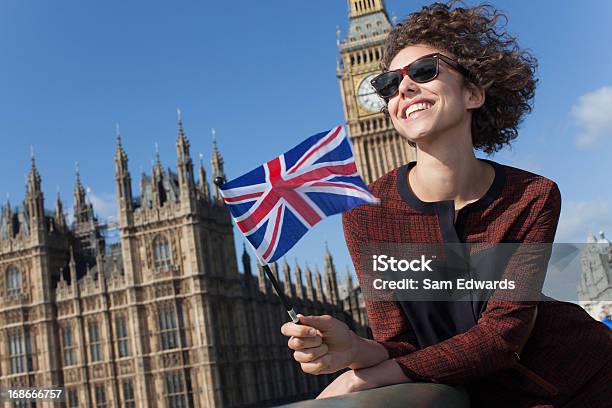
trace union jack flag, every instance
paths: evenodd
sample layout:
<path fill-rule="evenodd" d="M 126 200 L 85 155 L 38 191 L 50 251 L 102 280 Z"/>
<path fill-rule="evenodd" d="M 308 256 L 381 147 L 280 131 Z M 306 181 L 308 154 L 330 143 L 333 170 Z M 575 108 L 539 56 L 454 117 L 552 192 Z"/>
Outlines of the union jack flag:
<path fill-rule="evenodd" d="M 276 261 L 295 245 L 302 236 L 317 223 L 328 216 L 348 210 L 358 205 L 379 203 L 378 199 L 369 192 L 364 182 L 358 174 L 351 146 L 341 125 L 333 129 L 312 136 L 290 150 L 247 173 L 223 184 L 221 194 L 231 213 L 239 230 L 244 234 L 254 248 L 261 261 L 268 263 Z"/>

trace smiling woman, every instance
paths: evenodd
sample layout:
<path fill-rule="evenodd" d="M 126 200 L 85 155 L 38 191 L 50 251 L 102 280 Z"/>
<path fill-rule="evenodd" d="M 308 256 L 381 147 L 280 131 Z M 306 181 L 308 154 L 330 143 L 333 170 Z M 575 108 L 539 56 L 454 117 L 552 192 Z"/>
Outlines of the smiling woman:
<path fill-rule="evenodd" d="M 483 88 L 487 96 L 480 108 L 473 111 L 472 129 L 473 145 L 475 149 L 481 149 L 486 153 L 492 153 L 500 149 L 518 136 L 518 126 L 526 113 L 531 112 L 537 82 L 535 75 L 538 60 L 526 50 L 519 48 L 516 39 L 497 27 L 499 21 L 507 19 L 504 15 L 488 6 L 482 5 L 472 8 L 457 8 L 450 14 L 434 6 L 423 8 L 431 12 L 432 18 L 423 18 L 422 14 L 414 13 L 389 34 L 381 66 L 384 71 L 394 69 L 394 63 L 401 63 L 397 58 L 407 46 L 427 46 L 431 49 L 442 50 L 450 57 L 454 57 L 461 68 L 463 85 L 473 84 Z"/>
<path fill-rule="evenodd" d="M 530 112 L 536 84 L 535 73 L 536 59 L 498 24 L 507 18 L 492 6 L 458 7 L 453 3 L 427 5 L 396 26 L 388 35 L 383 61 L 383 73 L 370 81 L 376 92 L 385 100 L 389 117 L 400 136 L 415 145 L 417 160 L 403 165 L 370 184 L 371 192 L 382 201 L 379 206 L 361 206 L 343 214 L 345 238 L 362 288 L 374 277 L 367 249 L 384 244 L 541 243 L 539 251 L 527 253 L 523 249 L 494 266 L 501 281 L 518 282 L 511 301 L 494 287 L 486 296 L 461 300 L 423 301 L 404 292 L 384 301 L 364 295 L 368 318 L 375 341 L 360 338 L 331 316 L 300 316 L 300 325 L 285 323 L 281 332 L 294 338 L 288 342 L 305 372 L 319 374 L 350 368 L 321 393 L 321 398 L 403 382 L 418 381 L 467 386 L 473 407 L 524 407 L 528 406 L 607 407 L 612 376 L 612 333 L 576 305 L 551 299 L 541 294 L 541 265 L 548 264 L 560 214 L 561 194 L 555 182 L 527 171 L 475 157 L 475 149 L 490 153 L 500 150 L 518 136 L 518 127 L 526 113 Z M 453 282 L 468 271 L 457 261 L 447 275 Z M 529 288 L 530 298 L 515 296 L 523 288 Z M 468 259 L 476 253 L 466 249 Z"/>

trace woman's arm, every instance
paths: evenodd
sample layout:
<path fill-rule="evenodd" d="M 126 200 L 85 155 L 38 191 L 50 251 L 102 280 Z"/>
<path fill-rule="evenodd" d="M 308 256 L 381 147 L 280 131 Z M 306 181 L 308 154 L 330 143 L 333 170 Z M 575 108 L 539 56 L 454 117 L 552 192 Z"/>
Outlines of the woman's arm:
<path fill-rule="evenodd" d="M 353 333 L 356 338 L 354 356 L 351 363 L 348 367 L 354 370 L 375 366 L 389 359 L 389 354 L 386 348 L 376 341 L 368 339 L 362 338 Z"/>
<path fill-rule="evenodd" d="M 353 370 L 353 374 L 357 380 L 355 386 L 356 390 L 362 390 L 400 383 L 410 382 L 411 378 L 407 377 L 397 362 L 393 359 L 388 359 L 377 365 L 363 369 Z"/>
<path fill-rule="evenodd" d="M 416 336 L 400 304 L 394 300 L 387 301 L 378 299 L 373 299 L 369 296 L 363 297 L 370 327 L 376 343 L 384 348 L 387 352 L 383 359 L 374 363 L 377 363 L 385 359 L 408 354 L 418 349 Z M 364 221 L 358 208 L 342 214 L 343 227 L 346 243 L 354 265 L 362 289 L 368 285 L 365 273 L 362 269 L 364 255 L 362 251 L 369 245 L 367 234 L 363 230 Z M 371 361 L 363 361 L 364 365 L 355 365 L 350 368 L 359 368 L 366 367 Z"/>
<path fill-rule="evenodd" d="M 356 370 L 349 370 L 341 375 L 323 390 L 317 399 L 327 398 L 346 394 L 352 392 L 359 391 L 395 384 L 408 382 L 412 381 L 404 373 L 398 364 L 392 359 L 388 359 L 383 361 L 377 365 L 367 368 Z"/>

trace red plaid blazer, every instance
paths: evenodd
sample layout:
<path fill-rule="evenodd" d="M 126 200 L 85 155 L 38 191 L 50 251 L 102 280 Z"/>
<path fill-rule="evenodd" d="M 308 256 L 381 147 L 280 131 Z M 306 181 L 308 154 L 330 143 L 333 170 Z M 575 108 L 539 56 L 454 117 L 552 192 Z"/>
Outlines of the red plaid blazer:
<path fill-rule="evenodd" d="M 395 359 L 407 376 L 414 380 L 467 386 L 474 406 L 497 407 L 565 406 L 570 407 L 612 407 L 612 331 L 592 318 L 578 305 L 549 299 L 541 302 L 514 302 L 490 300 L 475 325 L 468 330 L 431 346 L 420 348 L 413 329 L 398 302 L 366 299 L 365 303 L 374 338 L 388 350 L 390 357 Z M 553 243 L 562 201 L 557 185 L 549 179 L 529 172 L 485 160 L 495 168 L 495 181 L 484 197 L 460 210 L 453 224 L 454 209 L 452 201 L 433 203 L 421 202 L 408 187 L 407 173 L 417 162 L 412 162 L 387 174 L 370 185 L 372 193 L 381 199 L 381 206 L 361 206 L 343 214 L 345 238 L 360 282 L 363 276 L 360 254 L 365 245 L 374 242 L 413 242 L 440 243 L 455 239 L 459 242 L 508 242 Z"/>

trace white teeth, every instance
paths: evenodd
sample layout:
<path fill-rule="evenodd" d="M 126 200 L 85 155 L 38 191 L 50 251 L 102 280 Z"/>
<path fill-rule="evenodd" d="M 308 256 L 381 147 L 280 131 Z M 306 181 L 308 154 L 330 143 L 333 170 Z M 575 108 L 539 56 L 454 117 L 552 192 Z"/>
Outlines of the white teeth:
<path fill-rule="evenodd" d="M 410 105 L 406 111 L 405 113 L 405 117 L 407 117 L 412 113 L 421 110 L 429 109 L 434 105 L 428 102 L 421 102 L 423 103 L 418 103 Z"/>

